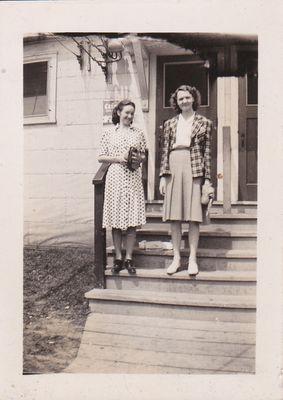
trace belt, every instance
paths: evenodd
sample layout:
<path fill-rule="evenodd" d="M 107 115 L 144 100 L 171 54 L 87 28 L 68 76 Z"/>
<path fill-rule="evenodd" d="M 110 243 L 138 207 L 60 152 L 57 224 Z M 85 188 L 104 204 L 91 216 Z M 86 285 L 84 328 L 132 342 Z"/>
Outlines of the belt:
<path fill-rule="evenodd" d="M 179 146 L 175 148 L 171 148 L 173 149 L 170 151 L 181 150 L 190 150 L 190 147 L 184 146 Z"/>

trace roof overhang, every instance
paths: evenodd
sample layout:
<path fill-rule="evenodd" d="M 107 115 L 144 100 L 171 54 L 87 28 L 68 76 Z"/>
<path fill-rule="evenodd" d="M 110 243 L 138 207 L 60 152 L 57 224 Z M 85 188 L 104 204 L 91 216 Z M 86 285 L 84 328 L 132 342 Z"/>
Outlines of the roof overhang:
<path fill-rule="evenodd" d="M 171 46 L 191 52 L 204 60 L 209 60 L 211 67 L 210 71 L 217 76 L 237 76 L 242 75 L 246 72 L 239 64 L 237 60 L 237 55 L 239 50 L 244 51 L 257 51 L 258 39 L 257 34 L 219 33 L 189 33 L 177 32 L 179 33 L 157 32 L 125 33 L 99 32 L 57 32 L 52 34 L 63 37 L 83 38 L 94 35 L 103 36 L 109 38 L 128 38 L 130 41 L 134 39 L 142 39 L 143 42 L 148 41 L 156 42 L 156 47 L 163 41 Z M 45 33 L 37 33 L 39 34 L 26 35 L 23 40 L 26 44 L 30 42 L 39 41 L 52 38 L 51 34 Z M 217 60 L 210 54 L 218 52 Z"/>

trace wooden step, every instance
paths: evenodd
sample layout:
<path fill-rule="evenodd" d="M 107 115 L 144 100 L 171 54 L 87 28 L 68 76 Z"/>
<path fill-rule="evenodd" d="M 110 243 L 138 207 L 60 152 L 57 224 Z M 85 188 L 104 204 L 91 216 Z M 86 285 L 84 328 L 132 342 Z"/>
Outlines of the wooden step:
<path fill-rule="evenodd" d="M 225 270 L 250 271 L 256 269 L 256 250 L 238 250 L 210 249 L 206 249 L 198 248 L 198 263 L 200 271 L 221 271 Z M 136 248 L 134 251 L 133 257 L 138 268 L 151 269 L 159 268 L 164 269 L 168 267 L 171 263 L 173 258 L 173 251 L 160 249 L 145 250 Z M 114 257 L 114 249 L 112 245 L 107 248 L 107 264 L 112 266 Z M 189 256 L 189 250 L 186 249 L 181 250 L 182 261 L 182 265 L 185 269 Z"/>
<path fill-rule="evenodd" d="M 254 323 L 220 322 L 222 321 L 217 320 L 212 323 L 210 321 L 190 320 L 180 320 L 165 318 L 158 319 L 158 324 L 154 318 L 139 316 L 137 319 L 135 316 L 128 315 L 127 320 L 132 326 L 137 328 L 141 326 L 145 326 L 152 327 L 157 326 L 163 328 L 190 330 L 190 331 L 199 333 L 201 331 L 217 332 L 228 333 L 251 334 L 247 340 L 243 343 L 251 344 L 255 344 L 255 330 L 256 328 Z M 107 322 L 107 323 L 111 322 L 117 324 L 125 324 L 125 316 L 123 315 L 115 314 L 114 319 L 112 314 L 104 314 L 106 315 L 92 313 L 91 316 L 91 320 Z M 87 320 L 84 330 L 89 331 L 91 328 L 92 322 Z M 212 341 L 210 337 L 205 337 L 203 341 Z"/>
<path fill-rule="evenodd" d="M 192 373 L 233 373 L 238 372 L 253 373 L 255 368 L 255 324 L 221 322 L 217 321 L 207 321 L 181 320 L 165 318 L 154 318 L 134 315 L 100 314 L 93 313 L 88 316 L 84 330 L 80 347 L 76 360 L 64 372 L 121 373 Z"/>
<path fill-rule="evenodd" d="M 232 229 L 234 230 L 221 229 L 214 227 L 202 228 L 200 232 L 199 247 L 203 248 L 244 249 L 256 249 L 256 243 L 257 235 L 255 230 L 240 230 Z M 145 226 L 137 230 L 137 242 L 145 241 L 171 241 L 171 233 L 169 225 L 155 224 L 146 224 Z M 188 230 L 184 228 L 182 230 L 182 238 L 186 247 L 188 247 Z"/>
<path fill-rule="evenodd" d="M 231 322 L 255 322 L 255 296 L 234 296 L 202 294 L 173 293 L 149 291 L 119 290 L 104 289 L 93 289 L 84 295 L 89 300 L 90 308 L 92 312 L 108 314 L 111 313 L 129 315 L 140 315 L 181 319 L 217 320 Z"/>
<path fill-rule="evenodd" d="M 240 201 L 236 202 L 232 202 L 231 206 L 231 213 L 234 214 L 242 213 L 253 214 L 257 215 L 257 202 L 251 201 Z M 149 212 L 162 212 L 163 202 L 163 200 L 155 200 L 151 201 L 147 200 L 146 203 L 146 211 Z M 218 201 L 214 201 L 211 210 L 214 213 L 223 213 L 223 202 Z"/>
<path fill-rule="evenodd" d="M 107 268 L 105 272 L 106 278 L 106 288 L 110 289 L 129 290 L 138 290 L 147 291 L 184 293 L 193 294 L 232 295 L 256 295 L 256 275 L 254 271 L 225 271 L 203 272 L 199 273 L 196 278 L 189 277 L 187 273 L 187 269 L 178 272 L 171 276 L 166 274 L 166 270 L 160 269 L 147 269 L 137 268 L 137 272 L 135 276 L 128 274 L 127 270 L 123 270 L 118 274 L 112 274 L 110 268 Z"/>
<path fill-rule="evenodd" d="M 244 228 L 249 229 L 250 227 L 255 228 L 257 223 L 257 214 L 237 213 L 232 213 L 226 214 L 218 213 L 214 213 L 210 212 L 210 225 L 216 225 L 224 228 L 228 226 L 231 227 Z M 162 212 L 155 212 L 151 211 L 146 213 L 147 223 L 162 223 Z"/>

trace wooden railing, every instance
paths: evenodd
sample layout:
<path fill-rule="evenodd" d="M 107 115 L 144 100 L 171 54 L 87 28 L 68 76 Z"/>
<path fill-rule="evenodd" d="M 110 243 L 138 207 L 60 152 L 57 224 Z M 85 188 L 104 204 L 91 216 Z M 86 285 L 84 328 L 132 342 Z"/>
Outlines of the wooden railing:
<path fill-rule="evenodd" d="M 104 272 L 106 265 L 107 260 L 106 257 L 106 230 L 102 226 L 103 210 L 104 194 L 105 180 L 107 171 L 110 164 L 108 163 L 102 163 L 102 164 L 94 177 L 92 182 L 94 186 L 94 287 L 103 289 L 105 286 L 105 276 Z"/>

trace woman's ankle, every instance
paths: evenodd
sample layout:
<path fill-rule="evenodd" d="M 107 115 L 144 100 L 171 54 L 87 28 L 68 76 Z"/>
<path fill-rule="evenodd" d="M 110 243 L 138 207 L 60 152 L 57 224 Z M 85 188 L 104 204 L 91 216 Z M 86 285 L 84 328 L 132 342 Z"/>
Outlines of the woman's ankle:
<path fill-rule="evenodd" d="M 196 263 L 197 262 L 197 258 L 196 255 L 190 255 L 189 257 L 189 261 L 192 262 Z"/>
<path fill-rule="evenodd" d="M 181 255 L 179 254 L 174 254 L 173 258 L 173 262 L 176 261 L 180 261 L 181 259 Z"/>

